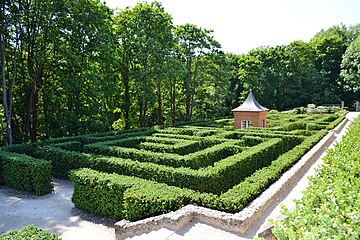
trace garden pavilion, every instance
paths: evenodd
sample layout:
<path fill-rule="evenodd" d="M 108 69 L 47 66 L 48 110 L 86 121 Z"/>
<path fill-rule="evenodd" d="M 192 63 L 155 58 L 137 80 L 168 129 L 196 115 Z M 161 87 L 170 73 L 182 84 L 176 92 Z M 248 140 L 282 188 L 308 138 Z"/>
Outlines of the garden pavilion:
<path fill-rule="evenodd" d="M 234 114 L 234 127 L 235 129 L 251 127 L 257 127 L 264 128 L 266 127 L 267 119 L 267 114 L 269 110 L 269 109 L 262 106 L 257 102 L 253 95 L 251 89 L 250 92 L 246 100 L 238 107 L 232 110 Z"/>

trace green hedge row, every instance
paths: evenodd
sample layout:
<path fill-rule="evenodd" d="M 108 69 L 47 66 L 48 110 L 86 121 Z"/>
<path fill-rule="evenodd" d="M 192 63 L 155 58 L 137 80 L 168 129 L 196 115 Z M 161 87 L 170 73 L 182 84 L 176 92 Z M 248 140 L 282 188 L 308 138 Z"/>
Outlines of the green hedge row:
<path fill-rule="evenodd" d="M 107 141 L 132 137 L 139 136 L 151 135 L 153 133 L 158 132 L 158 130 L 154 128 L 135 128 L 137 129 L 133 129 L 118 131 L 108 132 L 95 134 L 83 135 L 68 137 L 55 138 L 39 142 L 38 144 L 42 146 L 45 145 L 53 144 L 62 143 L 70 141 L 78 141 L 82 143 L 83 144 L 87 144 L 102 141 Z"/>
<path fill-rule="evenodd" d="M 360 116 L 350 125 L 347 134 L 342 138 L 341 142 L 335 145 L 334 149 L 329 150 L 323 159 L 325 163 L 318 171 L 316 175 L 310 179 L 308 188 L 304 192 L 302 199 L 297 201 L 295 209 L 291 211 L 287 210 L 283 213 L 289 217 L 281 222 L 275 222 L 275 226 L 272 232 L 280 239 L 360 239 L 360 217 L 359 213 L 360 197 L 359 191 L 360 187 L 360 154 L 359 156 L 360 148 L 359 142 L 360 136 Z"/>
<path fill-rule="evenodd" d="M 103 216 L 111 217 L 117 219 L 121 219 L 125 218 L 131 220 L 137 220 L 179 209 L 187 204 L 219 206 L 217 195 L 206 193 L 201 193 L 188 189 L 184 189 L 138 178 L 114 174 L 108 174 L 99 172 L 89 169 L 79 169 L 72 172 L 71 179 L 74 185 L 74 192 L 72 200 L 77 208 Z"/>
<path fill-rule="evenodd" d="M 41 240 L 39 239 L 48 240 L 61 240 L 61 238 L 55 234 L 53 234 L 34 225 L 30 225 L 17 230 L 12 230 L 4 234 L 0 234 L 0 240 Z"/>
<path fill-rule="evenodd" d="M 315 126 L 323 125 L 323 126 L 327 125 L 331 122 L 335 121 L 338 117 L 338 115 L 334 114 L 324 114 L 319 115 L 303 116 L 295 115 L 296 118 L 291 118 L 287 119 L 283 118 L 280 120 L 276 120 L 278 119 L 269 117 L 269 126 L 271 126 L 272 127 L 268 130 L 271 131 L 276 130 L 276 131 L 280 130 L 283 131 L 304 130 L 316 130 L 325 129 L 320 127 L 316 128 L 313 126 L 317 125 Z"/>
<path fill-rule="evenodd" d="M 325 129 L 330 130 L 334 128 L 339 124 L 345 119 L 345 116 L 341 116 L 339 117 L 335 120 L 330 123 L 327 127 L 327 128 Z"/>
<path fill-rule="evenodd" d="M 174 127 L 170 127 L 168 128 L 162 129 L 158 132 L 168 134 L 182 135 L 186 135 L 193 136 L 196 131 L 196 130 L 188 128 L 179 127 L 173 128 Z"/>
<path fill-rule="evenodd" d="M 281 139 L 270 139 L 270 140 L 226 158 L 218 162 L 211 166 L 197 170 L 182 167 L 176 168 L 145 162 L 140 162 L 127 159 L 112 157 L 101 156 L 65 150 L 50 146 L 38 148 L 31 153 L 31 156 L 44 159 L 51 161 L 53 170 L 53 177 L 68 178 L 68 171 L 79 168 L 90 168 L 110 173 L 114 172 L 127 175 L 132 175 L 147 179 L 151 179 L 171 185 L 193 189 L 203 192 L 211 192 L 219 194 L 226 191 L 258 168 L 267 164 L 277 157 L 283 150 Z M 236 149 L 232 151 L 240 151 L 240 148 L 235 145 L 230 147 Z M 222 181 L 224 177 L 228 181 Z M 247 170 L 247 166 L 252 166 L 248 169 Z"/>
<path fill-rule="evenodd" d="M 147 136 L 146 139 L 147 142 L 157 143 L 166 144 L 175 144 L 180 143 L 187 140 L 182 139 L 173 138 L 161 137 L 151 136 Z M 188 140 L 191 141 L 196 141 L 194 140 Z"/>
<path fill-rule="evenodd" d="M 78 169 L 71 172 L 70 177 L 71 182 L 73 183 L 74 189 L 72 200 L 76 207 L 83 210 L 103 216 L 111 217 L 117 219 L 121 219 L 125 217 L 123 202 L 123 196 L 125 191 L 135 185 L 141 185 L 147 182 L 145 179 L 138 178 L 120 175 L 102 173 L 89 169 Z"/>
<path fill-rule="evenodd" d="M 142 136 L 144 137 L 135 137 L 118 140 L 112 141 L 101 142 L 100 145 L 106 145 L 123 147 L 130 148 L 143 149 L 148 151 L 168 153 L 175 153 L 181 155 L 185 155 L 194 152 L 199 151 L 211 146 L 215 145 L 218 141 L 213 141 L 209 140 L 205 141 L 199 140 L 174 139 L 170 138 L 157 137 L 147 136 L 148 137 Z"/>
<path fill-rule="evenodd" d="M 83 148 L 84 152 L 103 155 L 112 156 L 123 158 L 131 159 L 135 161 L 146 162 L 151 162 L 167 166 L 176 167 L 186 167 L 194 169 L 197 169 L 213 165 L 215 162 L 232 155 L 241 150 L 238 146 L 234 145 L 235 141 L 228 141 L 204 149 L 199 151 L 194 152 L 192 151 L 196 150 L 189 147 L 187 151 L 185 148 L 180 148 L 179 152 L 183 154 L 190 152 L 193 152 L 184 156 L 166 151 L 172 148 L 176 151 L 176 145 L 171 146 L 158 144 L 157 149 L 159 152 L 150 151 L 143 149 L 130 148 L 110 145 L 108 144 L 114 144 L 114 142 L 103 142 L 85 145 Z M 201 149 L 210 145 L 211 141 L 206 141 L 191 145 L 197 149 Z M 124 139 L 123 142 L 129 146 L 130 140 Z M 148 144 L 147 147 L 153 146 L 155 149 L 155 145 Z M 116 144 L 120 144 L 118 140 Z"/>
<path fill-rule="evenodd" d="M 201 150 L 201 142 L 197 141 L 195 141 L 183 140 L 182 143 L 178 143 L 173 145 L 160 143 L 148 142 L 142 142 L 140 145 L 140 149 L 143 149 L 148 151 L 159 152 L 173 153 L 181 155 L 186 155 L 191 153 L 196 152 Z"/>
<path fill-rule="evenodd" d="M 248 141 L 253 141 L 257 142 L 256 138 L 261 139 L 280 138 L 284 140 L 284 152 L 290 149 L 299 144 L 305 139 L 308 137 L 303 136 L 295 135 L 280 133 L 268 132 L 252 131 L 252 129 L 248 129 L 250 130 L 238 131 L 224 132 L 222 136 L 225 138 L 230 139 L 238 139 L 242 140 L 242 139 L 249 142 L 245 145 L 250 145 L 252 144 Z"/>
<path fill-rule="evenodd" d="M 32 158 L 32 157 L 22 154 L 13 153 L 2 151 L 0 151 L 0 182 L 3 184 L 15 189 L 26 191 L 33 193 L 37 195 L 43 195 L 52 192 L 53 188 L 52 183 L 52 179 L 51 164 L 47 161 Z"/>
<path fill-rule="evenodd" d="M 156 137 L 172 139 L 181 139 L 197 141 L 201 141 L 206 144 L 213 144 L 211 145 L 217 144 L 228 140 L 217 136 L 202 137 L 198 136 L 181 135 L 166 133 L 158 132 L 160 133 L 156 133 L 152 134 L 152 137 Z"/>
<path fill-rule="evenodd" d="M 292 166 L 307 152 L 318 142 L 327 134 L 327 131 L 323 130 L 312 136 L 306 139 L 301 143 L 275 160 L 267 167 L 258 170 L 239 184 L 235 186 L 221 196 L 222 201 L 224 204 L 224 211 L 236 213 L 245 207 L 250 201 L 259 195 L 271 184 L 277 180 L 281 175 L 281 174 L 285 172 Z"/>
<path fill-rule="evenodd" d="M 45 146 L 53 145 L 67 150 L 73 150 L 77 151 L 81 150 L 84 144 L 88 144 L 96 142 L 109 141 L 120 141 L 126 138 L 128 139 L 138 137 L 150 135 L 159 131 L 154 128 L 140 128 L 136 129 L 125 130 L 118 132 L 110 132 L 110 135 L 108 136 L 104 133 L 89 135 L 84 135 L 69 137 L 56 138 L 43 141 L 37 143 L 25 144 L 16 144 L 9 146 L 3 148 L 7 151 L 21 153 L 28 155 L 31 155 L 38 147 Z"/>
<path fill-rule="evenodd" d="M 54 144 L 51 146 L 56 147 L 66 150 L 73 151 L 82 151 L 83 145 L 81 142 L 77 141 L 66 141 L 68 142 L 63 142 Z"/>

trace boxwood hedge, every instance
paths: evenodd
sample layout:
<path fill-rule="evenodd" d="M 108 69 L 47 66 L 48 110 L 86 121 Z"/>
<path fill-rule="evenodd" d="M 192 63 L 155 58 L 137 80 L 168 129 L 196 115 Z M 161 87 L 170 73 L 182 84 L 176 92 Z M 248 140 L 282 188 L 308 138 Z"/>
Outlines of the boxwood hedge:
<path fill-rule="evenodd" d="M 52 192 L 53 187 L 52 184 L 52 177 L 51 164 L 47 161 L 33 158 L 27 155 L 0 151 L 0 179 L 3 184 L 15 189 L 26 191 L 33 193 L 37 195 L 43 195 Z"/>
<path fill-rule="evenodd" d="M 30 225 L 17 230 L 12 230 L 6 233 L 0 235 L 0 240 L 38 240 L 42 239 L 47 240 L 61 240 L 61 239 L 58 235 L 50 233 L 51 232 L 42 229 L 34 225 Z"/>

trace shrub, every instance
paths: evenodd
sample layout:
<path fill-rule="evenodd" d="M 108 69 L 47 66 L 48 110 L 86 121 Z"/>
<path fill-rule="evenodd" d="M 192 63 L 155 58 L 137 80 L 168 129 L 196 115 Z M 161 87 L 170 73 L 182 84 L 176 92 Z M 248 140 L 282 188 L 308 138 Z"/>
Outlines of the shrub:
<path fill-rule="evenodd" d="M 360 239 L 360 226 L 359 211 L 360 197 L 359 193 L 360 185 L 359 177 L 360 173 L 360 157 L 359 153 L 360 149 L 359 141 L 360 135 L 360 118 L 358 117 L 350 126 L 348 132 L 342 139 L 340 143 L 336 144 L 334 149 L 328 151 L 323 160 L 326 164 L 321 167 L 315 176 L 310 179 L 308 188 L 304 192 L 303 198 L 297 202 L 294 211 L 286 210 L 284 213 L 289 217 L 281 222 L 275 222 L 274 234 L 281 239 Z"/>
<path fill-rule="evenodd" d="M 142 179 L 133 177 L 111 174 L 102 173 L 89 169 L 79 169 L 71 172 L 70 179 L 74 186 L 74 192 L 72 198 L 73 202 L 77 208 L 103 216 L 111 217 L 117 219 L 121 219 L 125 217 L 123 209 L 123 195 L 126 190 L 131 187 L 147 181 Z"/>
<path fill-rule="evenodd" d="M 2 180 L 3 184 L 16 189 L 26 191 L 33 193 L 37 195 L 43 195 L 52 191 L 51 166 L 49 162 L 42 160 L 33 158 L 26 155 L 1 151 L 0 152 L 0 162 L 2 162 Z"/>
<path fill-rule="evenodd" d="M 223 209 L 221 210 L 225 211 L 235 213 L 240 211 L 263 191 L 271 184 L 275 181 L 287 170 L 294 164 L 308 151 L 322 138 L 326 135 L 327 131 L 321 131 L 315 135 L 311 138 L 308 138 L 300 144 L 284 154 L 275 160 L 271 162 L 271 165 L 258 170 L 253 174 L 245 179 L 237 185 L 225 193 L 221 195 L 220 199 L 222 203 Z"/>
<path fill-rule="evenodd" d="M 42 239 L 51 240 L 60 240 L 62 239 L 58 236 L 40 228 L 34 225 L 30 225 L 17 230 L 12 230 L 4 234 L 0 234 L 0 240 L 38 240 Z"/>
<path fill-rule="evenodd" d="M 111 217 L 117 219 L 125 218 L 131 220 L 137 220 L 178 209 L 190 203 L 203 205 L 205 203 L 214 205 L 218 203 L 217 196 L 212 194 L 201 194 L 192 190 L 180 188 L 138 178 L 114 174 L 101 173 L 90 169 L 80 169 L 71 172 L 70 178 L 74 185 L 74 192 L 72 200 L 77 208 L 103 216 Z"/>
<path fill-rule="evenodd" d="M 66 141 L 68 142 L 63 142 L 54 144 L 51 146 L 59 148 L 66 150 L 73 151 L 82 151 L 83 145 L 81 142 L 77 141 Z"/>
<path fill-rule="evenodd" d="M 43 159 L 51 162 L 53 174 L 54 177 L 62 178 L 67 179 L 69 178 L 68 173 L 69 175 L 70 170 L 86 167 L 90 167 L 93 165 L 92 156 L 88 154 L 69 151 L 62 149 L 54 147 L 50 145 L 50 146 L 39 147 L 33 152 L 29 155 L 34 157 Z"/>
<path fill-rule="evenodd" d="M 329 124 L 329 125 L 325 128 L 329 130 L 334 128 L 343 121 L 345 117 L 343 116 L 338 117 L 336 120 L 335 120 L 330 123 Z"/>
<path fill-rule="evenodd" d="M 143 142 L 140 144 L 140 148 L 143 149 L 151 151 L 160 152 L 175 153 L 180 155 L 184 155 L 195 152 L 201 150 L 202 143 L 198 141 L 184 140 L 180 141 L 182 142 L 179 141 L 175 144 L 169 145 L 169 144 L 150 142 Z"/>

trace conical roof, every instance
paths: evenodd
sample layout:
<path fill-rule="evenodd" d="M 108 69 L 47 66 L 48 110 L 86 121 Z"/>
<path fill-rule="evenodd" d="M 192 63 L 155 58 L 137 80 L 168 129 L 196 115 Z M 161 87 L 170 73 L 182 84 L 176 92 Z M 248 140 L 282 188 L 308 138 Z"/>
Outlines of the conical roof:
<path fill-rule="evenodd" d="M 257 102 L 253 95 L 251 89 L 250 92 L 247 98 L 244 102 L 243 104 L 236 108 L 231 111 L 235 112 L 257 112 L 268 111 L 269 109 L 262 106 Z"/>

